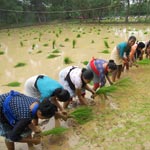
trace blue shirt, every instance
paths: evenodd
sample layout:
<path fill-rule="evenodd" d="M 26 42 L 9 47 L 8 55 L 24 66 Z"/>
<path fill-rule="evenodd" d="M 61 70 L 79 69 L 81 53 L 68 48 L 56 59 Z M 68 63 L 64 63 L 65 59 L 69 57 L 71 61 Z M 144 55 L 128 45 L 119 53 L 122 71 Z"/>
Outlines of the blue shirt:
<path fill-rule="evenodd" d="M 30 97 L 29 97 L 25 95 L 20 93 L 20 95 L 14 96 L 12 100 L 9 103 L 11 111 L 12 109 L 13 114 L 16 118 L 18 120 L 26 118 L 31 119 L 32 119 L 32 114 L 30 109 L 30 105 L 35 102 L 37 101 L 37 99 Z M 0 105 L 1 109 L 3 107 L 3 103 L 6 98 L 9 94 L 10 93 L 8 93 L 0 95 Z"/>
<path fill-rule="evenodd" d="M 39 78 L 37 81 L 37 87 L 39 91 L 41 96 L 40 101 L 42 101 L 46 98 L 48 98 L 52 96 L 54 91 L 58 88 L 63 88 L 61 84 L 55 80 L 54 80 L 47 76 L 42 77 L 44 78 Z"/>
<path fill-rule="evenodd" d="M 99 75 L 101 86 L 102 88 L 104 86 L 106 82 L 105 75 L 105 70 L 103 66 L 104 63 L 107 63 L 107 61 L 100 59 L 96 59 L 94 62 L 97 69 L 99 73 Z"/>
<path fill-rule="evenodd" d="M 117 45 L 117 49 L 119 50 L 119 54 L 122 59 L 124 55 L 124 54 L 127 50 L 127 42 L 123 42 Z"/>

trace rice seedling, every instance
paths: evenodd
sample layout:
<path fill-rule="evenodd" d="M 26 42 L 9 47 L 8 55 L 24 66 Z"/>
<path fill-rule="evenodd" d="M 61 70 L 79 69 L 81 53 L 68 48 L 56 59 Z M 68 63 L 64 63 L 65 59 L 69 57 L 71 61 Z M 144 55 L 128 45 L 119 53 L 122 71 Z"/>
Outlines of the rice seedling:
<path fill-rule="evenodd" d="M 23 43 L 24 42 L 20 41 L 20 46 L 23 47 Z"/>
<path fill-rule="evenodd" d="M 114 84 L 109 86 L 105 86 L 101 88 L 99 88 L 96 92 L 97 96 L 98 95 L 104 94 L 103 95 L 109 94 L 110 95 L 112 93 L 116 92 L 119 88 L 122 89 L 129 87 L 131 84 L 132 83 L 130 78 L 126 77 L 126 78 L 121 79 Z"/>
<path fill-rule="evenodd" d="M 62 44 L 59 44 L 60 47 L 66 47 Z"/>
<path fill-rule="evenodd" d="M 114 84 L 112 85 L 115 86 L 118 88 L 122 88 L 120 89 L 126 88 L 130 86 L 131 86 L 132 82 L 131 78 L 127 77 L 123 78 L 119 80 Z"/>
<path fill-rule="evenodd" d="M 110 53 L 109 50 L 104 50 L 100 53 L 105 53 L 106 54 Z"/>
<path fill-rule="evenodd" d="M 137 62 L 137 63 L 141 65 L 149 65 L 150 63 L 150 59 L 144 59 Z"/>
<path fill-rule="evenodd" d="M 94 43 L 94 40 L 92 40 L 91 43 Z"/>
<path fill-rule="evenodd" d="M 104 44 L 106 48 L 110 48 L 108 42 L 105 40 L 104 39 Z"/>
<path fill-rule="evenodd" d="M 148 34 L 148 32 L 144 32 L 144 34 Z"/>
<path fill-rule="evenodd" d="M 42 51 L 40 50 L 38 51 L 36 52 L 38 53 L 42 53 Z"/>
<path fill-rule="evenodd" d="M 50 130 L 43 131 L 41 134 L 42 136 L 53 135 L 58 135 L 62 134 L 68 130 L 67 128 L 61 127 L 58 127 L 54 128 Z"/>
<path fill-rule="evenodd" d="M 87 106 L 83 106 L 85 107 L 80 107 L 75 109 L 74 111 L 70 113 L 70 116 L 74 118 L 79 124 L 84 124 L 92 120 L 94 117 L 92 108 Z"/>
<path fill-rule="evenodd" d="M 75 48 L 76 42 L 76 40 L 73 40 L 72 43 L 72 47 Z"/>
<path fill-rule="evenodd" d="M 64 40 L 65 42 L 69 41 L 69 38 L 67 38 Z"/>
<path fill-rule="evenodd" d="M 60 50 L 58 49 L 56 49 L 51 52 L 53 53 L 60 53 Z"/>
<path fill-rule="evenodd" d="M 107 37 L 103 38 L 106 39 L 110 39 Z"/>
<path fill-rule="evenodd" d="M 3 55 L 4 53 L 4 51 L 0 51 L 0 55 Z"/>
<path fill-rule="evenodd" d="M 65 57 L 64 60 L 64 64 L 70 64 L 74 62 L 69 58 L 69 57 Z"/>
<path fill-rule="evenodd" d="M 26 65 L 26 63 L 18 62 L 20 63 L 18 63 L 14 66 L 15 68 L 20 67 L 22 67 Z"/>
<path fill-rule="evenodd" d="M 34 44 L 32 44 L 32 50 L 34 50 L 36 45 Z"/>
<path fill-rule="evenodd" d="M 82 36 L 79 34 L 75 37 L 80 38 Z"/>
<path fill-rule="evenodd" d="M 110 86 L 105 86 L 101 88 L 99 88 L 96 92 L 97 95 L 105 94 L 109 94 L 115 92 L 117 89 L 118 88 L 112 85 Z"/>
<path fill-rule="evenodd" d="M 49 54 L 51 55 L 47 56 L 48 59 L 54 58 L 60 56 L 60 55 Z"/>
<path fill-rule="evenodd" d="M 59 34 L 57 32 L 56 35 L 57 39 L 59 36 Z"/>
<path fill-rule="evenodd" d="M 86 65 L 90 62 L 86 61 L 81 62 L 85 65 Z"/>
<path fill-rule="evenodd" d="M 22 84 L 18 82 L 16 80 L 15 82 L 11 82 L 3 86 L 17 87 L 18 87 Z"/>
<path fill-rule="evenodd" d="M 52 48 L 55 49 L 56 41 L 54 39 L 52 43 Z"/>
<path fill-rule="evenodd" d="M 46 44 L 44 44 L 42 45 L 46 47 L 50 45 L 48 43 L 44 43 Z"/>

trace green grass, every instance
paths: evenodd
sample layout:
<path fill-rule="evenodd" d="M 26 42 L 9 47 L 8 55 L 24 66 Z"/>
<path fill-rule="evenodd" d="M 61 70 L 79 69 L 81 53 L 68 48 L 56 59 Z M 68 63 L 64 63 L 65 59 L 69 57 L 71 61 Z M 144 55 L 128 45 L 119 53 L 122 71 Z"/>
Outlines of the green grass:
<path fill-rule="evenodd" d="M 50 130 L 44 131 L 40 134 L 44 136 L 51 135 L 59 135 L 63 133 L 69 129 L 62 127 L 56 127 L 58 128 L 54 128 Z"/>
<path fill-rule="evenodd" d="M 14 66 L 15 68 L 20 67 L 22 67 L 26 65 L 26 63 L 18 62 L 20 63 L 18 63 Z"/>
<path fill-rule="evenodd" d="M 71 113 L 70 115 L 80 124 L 84 124 L 90 121 L 94 118 L 93 113 L 93 111 L 91 107 L 85 107 L 87 106 L 82 107 L 76 108 L 77 109 L 72 112 Z"/>
<path fill-rule="evenodd" d="M 14 82 L 12 82 L 5 85 L 6 86 L 14 87 L 18 87 L 22 84 L 16 81 Z"/>
<path fill-rule="evenodd" d="M 48 59 L 54 58 L 60 56 L 60 55 L 49 54 L 51 55 L 47 56 Z"/>
<path fill-rule="evenodd" d="M 68 57 L 65 57 L 64 60 L 65 65 L 66 64 L 70 64 L 74 62 Z"/>

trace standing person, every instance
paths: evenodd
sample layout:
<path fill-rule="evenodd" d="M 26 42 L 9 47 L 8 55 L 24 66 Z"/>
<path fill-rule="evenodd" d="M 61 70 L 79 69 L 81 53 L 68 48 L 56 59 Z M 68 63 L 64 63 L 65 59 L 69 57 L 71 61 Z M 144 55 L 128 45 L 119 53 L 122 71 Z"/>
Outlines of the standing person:
<path fill-rule="evenodd" d="M 119 79 L 121 75 L 122 69 L 123 62 L 124 63 L 128 64 L 130 50 L 133 45 L 134 45 L 136 41 L 136 37 L 134 36 L 130 36 L 127 42 L 123 42 L 118 44 L 113 50 L 111 54 L 111 60 L 112 58 L 115 62 L 117 66 L 117 70 L 113 72 L 112 77 L 112 81 L 115 82 L 117 76 L 117 79 Z"/>
<path fill-rule="evenodd" d="M 85 97 L 85 90 L 87 90 L 91 92 L 92 94 L 96 93 L 86 84 L 90 83 L 93 78 L 93 74 L 92 71 L 88 70 L 84 68 L 82 68 L 82 69 L 76 66 L 70 66 L 61 70 L 59 74 L 59 80 L 62 85 L 63 85 L 64 89 L 67 89 L 69 92 L 71 97 L 70 101 L 74 98 L 72 97 L 78 96 L 79 101 L 81 105 L 88 105 L 88 102 L 86 98 Z M 64 108 L 67 108 L 70 102 L 69 101 L 64 103 Z"/>
<path fill-rule="evenodd" d="M 94 76 L 93 80 L 94 84 L 93 90 L 95 91 L 98 89 L 96 88 L 103 87 L 106 83 L 106 77 L 108 81 L 111 85 L 112 83 L 109 77 L 108 73 L 111 72 L 115 71 L 117 69 L 117 65 L 115 64 L 114 60 L 109 60 L 109 62 L 105 60 L 101 59 L 94 59 L 94 58 L 88 63 L 87 68 L 87 69 L 91 70 L 93 72 Z"/>
<path fill-rule="evenodd" d="M 145 54 L 146 54 L 146 58 L 150 59 L 150 41 L 148 41 L 146 45 Z"/>
<path fill-rule="evenodd" d="M 25 95 L 15 91 L 11 91 L 8 93 L 0 95 L 0 136 L 6 137 L 5 138 L 5 143 L 8 149 L 9 150 L 15 150 L 14 142 L 17 142 L 28 143 L 28 146 L 31 146 L 33 144 L 39 144 L 41 140 L 39 139 L 41 138 L 33 137 L 31 135 L 32 131 L 36 133 L 40 133 L 41 131 L 38 125 L 38 119 L 46 119 L 50 118 L 56 114 L 57 113 L 57 107 L 48 100 L 44 100 L 40 103 L 39 104 L 39 100 L 36 99 Z"/>
<path fill-rule="evenodd" d="M 40 99 L 40 103 L 41 102 L 46 98 L 50 98 L 50 99 L 62 112 L 66 113 L 62 106 L 60 105 L 59 101 L 61 102 L 65 102 L 69 100 L 70 99 L 70 95 L 68 91 L 64 89 L 62 85 L 58 82 L 55 80 L 54 80 L 46 75 L 35 75 L 37 76 L 33 76 L 26 80 L 25 85 L 25 91 L 26 95 L 36 98 Z"/>
<path fill-rule="evenodd" d="M 129 59 L 131 60 L 129 60 L 131 64 L 130 63 L 131 66 L 134 65 L 137 67 L 138 65 L 136 63 L 137 57 L 138 59 L 141 52 L 141 56 L 142 55 L 144 47 L 145 47 L 145 44 L 142 42 L 138 42 L 134 44 L 131 48 L 130 54 L 129 55 Z"/>

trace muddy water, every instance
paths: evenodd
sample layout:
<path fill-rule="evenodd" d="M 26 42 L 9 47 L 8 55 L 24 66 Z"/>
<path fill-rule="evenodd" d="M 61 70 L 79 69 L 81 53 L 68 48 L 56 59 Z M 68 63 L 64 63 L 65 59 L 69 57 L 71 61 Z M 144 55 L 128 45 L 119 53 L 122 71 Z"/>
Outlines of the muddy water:
<path fill-rule="evenodd" d="M 55 24 L 53 25 L 39 26 L 22 28 L 18 29 L 10 29 L 0 30 L 0 51 L 4 51 L 4 55 L 0 55 L 0 60 L 1 64 L 0 71 L 0 94 L 7 92 L 12 89 L 17 91 L 24 92 L 23 86 L 26 79 L 31 76 L 38 74 L 46 74 L 55 79 L 58 80 L 58 74 L 60 70 L 68 65 L 64 64 L 64 58 L 68 57 L 74 62 L 69 65 L 77 65 L 81 67 L 85 67 L 82 62 L 90 60 L 93 56 L 97 58 L 102 58 L 108 60 L 111 54 L 105 54 L 101 52 L 104 50 L 108 50 L 111 52 L 115 45 L 122 41 L 126 41 L 130 35 L 135 35 L 139 41 L 145 41 L 149 40 L 150 28 L 146 25 L 87 25 L 83 24 L 79 25 L 75 24 Z M 56 150 L 79 149 L 74 145 L 81 142 L 82 146 L 86 140 L 80 141 L 78 134 L 81 132 L 77 130 L 77 135 L 74 130 L 69 133 L 73 135 L 68 140 L 68 135 L 64 135 L 64 137 L 54 137 L 55 140 L 49 141 L 49 138 L 44 138 L 44 142 L 43 146 L 37 146 L 37 149 L 50 149 Z M 47 60 L 47 56 L 50 55 L 54 49 L 57 49 L 61 52 L 57 54 L 61 56 Z M 18 87 L 9 87 L 4 85 L 16 81 L 22 84 Z M 101 105 L 97 106 L 96 110 L 105 110 L 105 106 L 106 104 L 102 102 Z M 26 63 L 26 66 L 16 68 L 14 67 L 18 62 Z M 27 148 L 17 143 L 17 149 L 23 150 Z M 81 147 L 87 150 L 92 148 L 90 144 Z M 73 39 L 77 41 L 74 49 L 72 43 Z M 104 41 L 108 41 L 109 48 L 105 47 Z M 55 47 L 53 50 L 52 44 L 55 39 L 56 42 Z M 64 41 L 67 37 L 70 41 Z M 94 150 L 99 149 L 94 146 Z M 79 39 L 76 35 L 80 35 Z M 128 106 L 128 103 L 124 104 Z M 86 128 L 90 128 L 87 125 Z M 69 144 L 71 146 L 66 146 Z M 57 140 L 58 142 L 54 142 Z M 51 147 L 48 146 L 51 145 Z"/>

